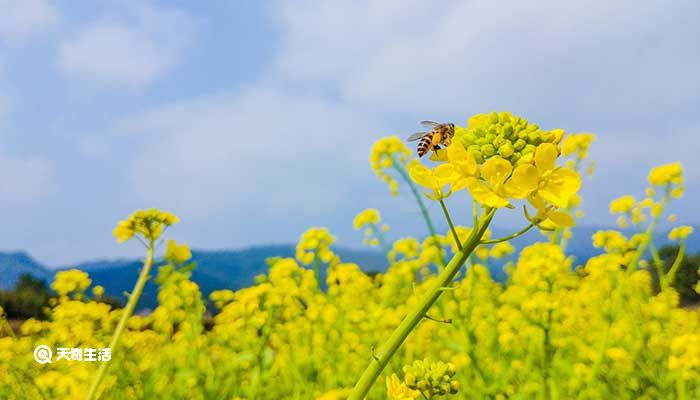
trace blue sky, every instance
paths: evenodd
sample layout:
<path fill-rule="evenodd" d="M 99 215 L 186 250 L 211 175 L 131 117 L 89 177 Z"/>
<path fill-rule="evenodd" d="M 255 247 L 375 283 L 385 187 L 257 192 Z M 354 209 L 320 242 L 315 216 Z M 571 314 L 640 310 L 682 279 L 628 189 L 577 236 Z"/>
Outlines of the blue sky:
<path fill-rule="evenodd" d="M 350 228 L 353 215 L 364 207 L 378 207 L 397 235 L 422 234 L 422 224 L 408 194 L 392 198 L 370 170 L 367 158 L 372 142 L 383 135 L 409 135 L 421 119 L 434 119 L 464 123 L 469 114 L 506 109 L 549 128 L 594 132 L 599 138 L 592 150 L 599 171 L 583 188 L 587 224 L 611 224 L 606 202 L 623 193 L 642 193 L 648 168 L 661 163 L 681 160 L 686 170 L 687 194 L 676 208 L 682 221 L 696 223 L 699 209 L 700 83 L 700 5 L 696 1 L 654 2 L 537 2 L 537 6 L 523 2 L 457 1 L 436 3 L 424 1 L 251 2 L 127 1 L 87 2 L 32 0 L 0 1 L 0 250 L 24 249 L 51 266 L 98 257 L 131 256 L 141 251 L 134 245 L 117 245 L 110 234 L 115 223 L 136 208 L 157 207 L 173 210 L 183 221 L 171 234 L 197 248 L 234 248 L 263 243 L 293 242 L 308 226 L 328 226 L 342 244 L 359 245 L 361 236 Z M 505 227 L 517 224 L 518 217 L 505 215 L 497 223 Z M 454 204 L 458 218 L 466 219 L 466 211 Z"/>

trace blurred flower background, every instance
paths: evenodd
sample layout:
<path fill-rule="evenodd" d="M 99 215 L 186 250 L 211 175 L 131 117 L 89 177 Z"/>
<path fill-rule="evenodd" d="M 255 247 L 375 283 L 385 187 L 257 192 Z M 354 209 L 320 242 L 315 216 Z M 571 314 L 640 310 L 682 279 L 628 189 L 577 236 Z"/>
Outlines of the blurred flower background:
<path fill-rule="evenodd" d="M 494 3 L 486 1 L 232 2 L 170 2 L 150 0 L 86 3 L 40 0 L 0 0 L 0 297 L 0 398 L 360 399 L 515 398 L 700 398 L 700 256 L 696 230 L 700 199 L 698 144 L 700 89 L 700 4 L 690 1 Z M 426 119 L 455 123 L 452 145 L 420 160 L 405 139 Z M 110 361 L 94 363 L 64 360 L 38 365 L 30 355 L 37 346 L 112 348 Z"/>

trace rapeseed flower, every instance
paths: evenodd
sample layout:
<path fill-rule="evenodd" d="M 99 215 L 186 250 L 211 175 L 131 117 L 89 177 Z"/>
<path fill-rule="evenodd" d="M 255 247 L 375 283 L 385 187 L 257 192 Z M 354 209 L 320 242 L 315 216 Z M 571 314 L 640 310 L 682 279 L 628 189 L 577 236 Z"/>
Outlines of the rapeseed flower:
<path fill-rule="evenodd" d="M 113 233 L 119 242 L 127 241 L 137 235 L 150 242 L 157 240 L 161 235 L 165 228 L 179 222 L 179 218 L 171 213 L 154 209 L 147 210 L 139 210 L 135 212 L 125 220 L 119 222 Z"/>

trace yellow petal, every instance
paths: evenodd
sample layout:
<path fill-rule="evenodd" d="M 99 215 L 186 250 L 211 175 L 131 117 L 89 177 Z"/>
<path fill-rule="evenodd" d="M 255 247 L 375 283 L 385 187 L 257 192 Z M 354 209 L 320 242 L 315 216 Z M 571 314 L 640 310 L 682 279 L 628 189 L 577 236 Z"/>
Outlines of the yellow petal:
<path fill-rule="evenodd" d="M 546 204 L 544 200 L 540 196 L 535 193 L 535 194 L 528 196 L 528 201 L 537 209 L 538 213 L 543 213 L 546 209 Z"/>
<path fill-rule="evenodd" d="M 452 182 L 459 178 L 459 176 L 453 165 L 449 164 L 441 164 L 435 168 L 433 172 L 433 176 L 438 180 L 441 185 Z"/>
<path fill-rule="evenodd" d="M 450 187 L 452 192 L 455 192 L 463 189 L 467 187 L 468 181 L 474 178 L 461 178 L 452 182 Z"/>
<path fill-rule="evenodd" d="M 474 178 L 467 179 L 465 183 L 470 193 L 476 202 L 488 207 L 501 208 L 508 206 L 510 204 L 507 199 L 498 195 L 482 182 Z"/>
<path fill-rule="evenodd" d="M 446 150 L 444 149 L 440 149 L 438 150 L 433 152 L 430 156 L 430 160 L 437 162 L 445 162 L 448 160 L 448 156 Z"/>
<path fill-rule="evenodd" d="M 546 181 L 544 186 L 539 189 L 538 192 L 545 200 L 554 205 L 561 208 L 566 208 L 569 204 L 569 200 L 579 189 L 581 185 L 581 180 L 577 173 L 571 170 L 563 168 L 556 169 Z"/>
<path fill-rule="evenodd" d="M 482 177 L 487 181 L 492 188 L 494 188 L 502 185 L 509 176 L 512 170 L 512 166 L 511 163 L 498 156 L 490 158 L 482 165 L 481 172 Z"/>
<path fill-rule="evenodd" d="M 471 116 L 468 120 L 468 125 L 467 123 L 468 128 L 472 129 L 487 122 L 489 118 L 487 114 L 478 114 Z"/>
<path fill-rule="evenodd" d="M 562 227 L 571 227 L 575 225 L 575 221 L 572 216 L 567 213 L 559 211 L 550 211 L 546 216 L 555 224 Z"/>
<path fill-rule="evenodd" d="M 520 165 L 514 169 L 512 176 L 505 185 L 505 189 L 508 196 L 518 199 L 524 198 L 538 188 L 539 176 L 537 170 L 533 165 Z"/>
<path fill-rule="evenodd" d="M 556 160 L 558 156 L 558 150 L 555 144 L 547 143 L 543 143 L 538 146 L 535 153 L 535 163 L 540 174 L 542 174 L 547 171 L 553 170 L 555 168 Z"/>
<path fill-rule="evenodd" d="M 409 169 L 409 175 L 414 181 L 420 185 L 425 187 L 432 188 L 433 178 L 431 170 L 423 165 L 419 164 L 412 164 Z"/>

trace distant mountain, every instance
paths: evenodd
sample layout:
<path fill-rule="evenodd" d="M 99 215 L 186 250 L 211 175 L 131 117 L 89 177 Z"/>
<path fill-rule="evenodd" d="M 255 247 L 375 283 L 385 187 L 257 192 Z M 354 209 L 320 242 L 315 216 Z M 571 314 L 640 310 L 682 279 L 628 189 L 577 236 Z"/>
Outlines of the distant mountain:
<path fill-rule="evenodd" d="M 198 264 L 193 273 L 193 280 L 198 283 L 205 296 L 213 291 L 226 288 L 235 290 L 253 284 L 255 276 L 266 273 L 268 269 L 265 259 L 271 257 L 293 257 L 295 253 L 295 245 L 272 245 L 255 247 L 239 250 L 203 251 L 193 251 L 193 260 Z M 141 267 L 141 261 L 136 259 L 104 260 L 91 261 L 69 266 L 88 272 L 94 285 L 103 285 L 107 294 L 125 300 L 124 292 L 131 290 Z M 21 274 L 28 273 L 38 278 L 51 282 L 55 273 L 59 270 L 69 268 L 49 269 L 32 259 L 27 253 L 16 252 L 12 253 L 0 253 L 0 289 L 11 288 Z M 597 230 L 608 228 L 586 226 L 576 226 L 566 252 L 575 257 L 575 265 L 582 265 L 588 258 L 602 252 L 592 246 L 591 237 Z M 352 262 L 358 264 L 366 271 L 385 271 L 387 267 L 385 256 L 379 252 L 370 250 L 358 250 L 341 247 L 334 248 L 344 262 Z M 152 309 L 157 303 L 157 288 L 150 280 L 145 288 L 138 309 Z M 534 230 L 512 241 L 516 248 L 520 249 L 536 241 L 542 241 L 542 236 Z M 700 241 L 691 236 L 688 245 L 688 253 L 700 251 Z M 498 267 L 491 271 L 495 279 L 500 280 L 506 278 L 502 268 Z M 661 230 L 656 243 L 666 243 L 665 231 Z M 493 237 L 508 233 L 495 228 Z M 152 276 L 157 275 L 157 270 L 153 270 Z M 696 229 L 695 235 L 700 234 Z"/>
<path fill-rule="evenodd" d="M 203 251 L 193 251 L 193 261 L 197 263 L 192 278 L 200 287 L 205 296 L 215 290 L 224 289 L 239 289 L 253 284 L 255 276 L 266 273 L 268 269 L 265 259 L 272 257 L 293 257 L 295 253 L 295 245 L 274 245 L 253 247 L 241 250 Z M 0 289 L 12 288 L 18 277 L 25 272 L 50 282 L 57 271 L 72 268 L 80 269 L 88 273 L 94 285 L 104 286 L 106 294 L 125 300 L 124 292 L 131 291 L 136 280 L 141 266 L 141 261 L 132 259 L 118 260 L 91 261 L 53 270 L 49 269 L 33 260 L 25 253 L 0 253 Z M 352 262 L 362 266 L 366 271 L 384 271 L 387 267 L 385 256 L 377 251 L 351 249 L 340 247 L 334 249 L 344 262 Z M 150 280 L 146 285 L 139 303 L 139 309 L 153 308 L 157 303 L 157 286 Z M 151 272 L 153 277 L 157 275 L 157 267 Z"/>
<path fill-rule="evenodd" d="M 0 253 L 0 289 L 5 289 L 12 288 L 19 277 L 23 274 L 28 273 L 38 278 L 48 280 L 53 276 L 53 272 L 49 270 L 31 258 L 31 256 L 24 252 Z"/>

